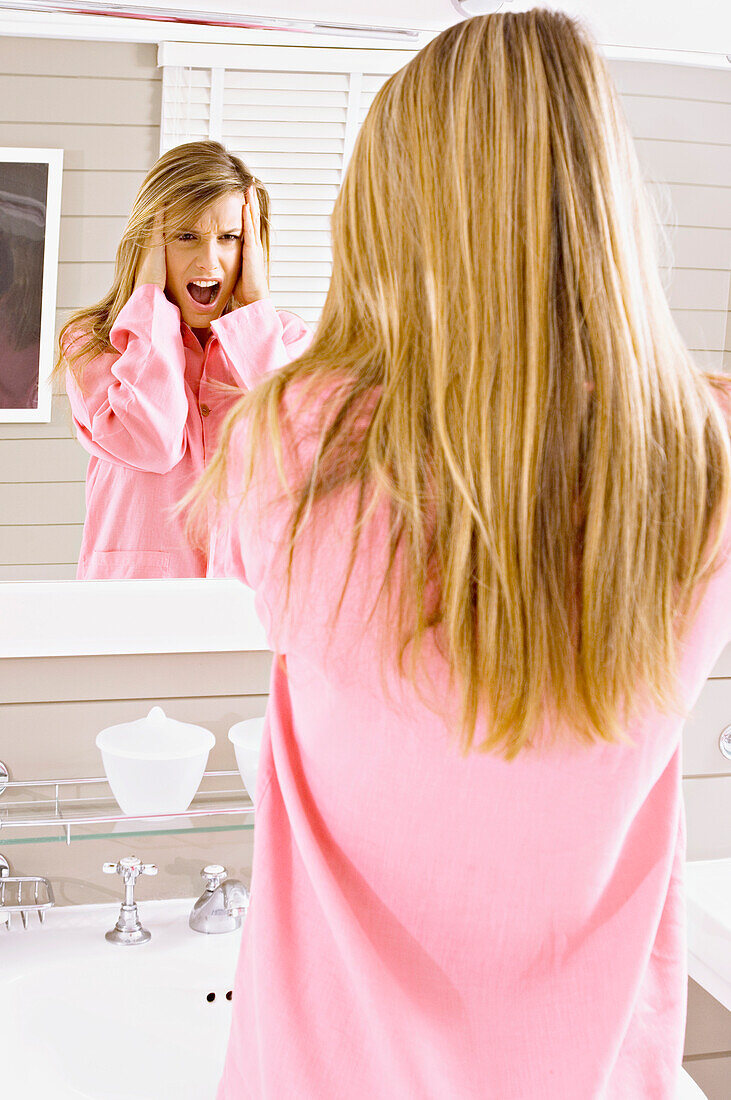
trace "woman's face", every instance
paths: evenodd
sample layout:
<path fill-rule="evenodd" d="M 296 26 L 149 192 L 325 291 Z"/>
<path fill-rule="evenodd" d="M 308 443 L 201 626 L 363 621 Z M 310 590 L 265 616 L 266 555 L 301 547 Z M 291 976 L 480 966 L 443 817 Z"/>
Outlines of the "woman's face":
<path fill-rule="evenodd" d="M 221 316 L 237 282 L 240 266 L 242 238 L 242 207 L 245 195 L 241 192 L 228 194 L 211 204 L 197 221 L 181 230 L 171 242 L 166 245 L 166 295 L 178 306 L 183 320 L 192 330 L 206 330 L 211 321 Z"/>

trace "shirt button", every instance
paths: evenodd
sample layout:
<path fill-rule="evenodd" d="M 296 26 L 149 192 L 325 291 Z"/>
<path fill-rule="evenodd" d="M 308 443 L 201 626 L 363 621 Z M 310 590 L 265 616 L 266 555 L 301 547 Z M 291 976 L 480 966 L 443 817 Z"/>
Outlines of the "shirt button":
<path fill-rule="evenodd" d="M 209 406 L 205 404 L 201 404 L 200 409 L 201 415 L 204 417 L 208 416 L 210 412 Z"/>

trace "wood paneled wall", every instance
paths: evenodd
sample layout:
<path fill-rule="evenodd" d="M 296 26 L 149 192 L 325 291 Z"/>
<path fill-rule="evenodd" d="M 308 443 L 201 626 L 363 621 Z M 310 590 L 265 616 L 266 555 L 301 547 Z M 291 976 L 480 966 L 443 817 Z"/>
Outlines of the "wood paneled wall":
<path fill-rule="evenodd" d="M 57 332 L 73 310 L 98 300 L 111 284 L 116 248 L 135 196 L 147 171 L 158 157 L 161 102 L 161 73 L 156 64 L 156 46 L 145 44 L 0 37 L 0 89 L 5 107 L 0 125 L 0 146 L 63 147 L 64 158 L 56 324 Z M 73 437 L 68 400 L 63 392 L 54 396 L 51 424 L 0 425 L 0 580 L 74 578 L 85 513 L 84 483 L 88 456 Z"/>

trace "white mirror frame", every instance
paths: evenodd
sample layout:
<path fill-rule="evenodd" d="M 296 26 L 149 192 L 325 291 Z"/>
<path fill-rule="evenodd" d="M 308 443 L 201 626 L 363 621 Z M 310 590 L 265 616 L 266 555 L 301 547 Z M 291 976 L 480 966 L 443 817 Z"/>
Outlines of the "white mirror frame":
<path fill-rule="evenodd" d="M 13 625 L 0 633 L 0 658 L 17 658 L 135 654 L 269 651 L 265 630 L 255 604 L 254 591 L 235 579 L 162 579 L 158 580 L 11 582 L 0 584 L 0 622 Z"/>

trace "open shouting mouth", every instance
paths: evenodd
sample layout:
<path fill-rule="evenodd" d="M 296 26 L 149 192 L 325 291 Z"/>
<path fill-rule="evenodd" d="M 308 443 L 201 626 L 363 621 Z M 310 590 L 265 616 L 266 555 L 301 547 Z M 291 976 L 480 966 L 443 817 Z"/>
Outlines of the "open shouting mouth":
<path fill-rule="evenodd" d="M 201 279 L 189 282 L 186 287 L 188 294 L 197 307 L 207 309 L 214 308 L 221 289 L 221 283 L 218 281 Z"/>

